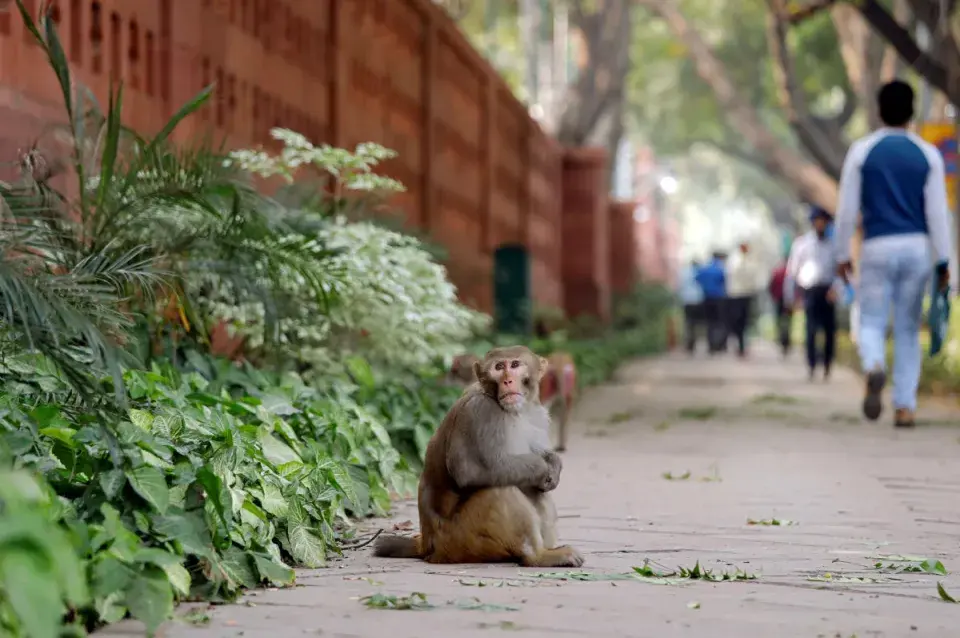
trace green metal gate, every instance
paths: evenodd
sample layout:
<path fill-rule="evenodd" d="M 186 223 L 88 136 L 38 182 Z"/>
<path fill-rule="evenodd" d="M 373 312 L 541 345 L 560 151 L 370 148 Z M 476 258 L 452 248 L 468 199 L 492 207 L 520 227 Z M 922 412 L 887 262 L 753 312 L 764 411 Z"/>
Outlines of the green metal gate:
<path fill-rule="evenodd" d="M 494 254 L 494 299 L 496 330 L 501 333 L 525 335 L 530 334 L 532 327 L 532 304 L 530 296 L 531 286 L 529 255 L 523 245 L 509 244 L 498 247 Z"/>

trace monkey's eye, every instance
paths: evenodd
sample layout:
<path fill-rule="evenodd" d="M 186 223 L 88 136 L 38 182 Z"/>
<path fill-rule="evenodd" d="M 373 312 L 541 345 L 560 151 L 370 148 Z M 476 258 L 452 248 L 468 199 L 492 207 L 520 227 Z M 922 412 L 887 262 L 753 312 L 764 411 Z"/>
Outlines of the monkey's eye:
<path fill-rule="evenodd" d="M 495 365 L 495 369 L 499 371 L 501 371 L 503 370 L 505 366 L 503 362 L 497 362 Z"/>
<path fill-rule="evenodd" d="M 514 369 L 519 367 L 521 365 L 520 364 L 519 360 L 513 360 L 511 363 L 511 368 L 513 368 Z"/>

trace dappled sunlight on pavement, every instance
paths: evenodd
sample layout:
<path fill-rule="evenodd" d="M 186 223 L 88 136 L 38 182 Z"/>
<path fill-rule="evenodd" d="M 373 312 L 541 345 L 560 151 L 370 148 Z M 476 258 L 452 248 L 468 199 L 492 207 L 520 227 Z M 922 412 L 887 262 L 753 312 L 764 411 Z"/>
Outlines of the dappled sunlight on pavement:
<path fill-rule="evenodd" d="M 325 570 L 301 570 L 296 589 L 253 592 L 240 605 L 210 609 L 207 624 L 169 623 L 163 635 L 170 637 L 207 636 L 479 636 L 498 630 L 525 630 L 524 635 L 756 637 L 953 636 L 960 607 L 939 600 L 936 583 L 960 596 L 960 577 L 929 572 L 936 563 L 900 562 L 903 557 L 941 561 L 947 570 L 960 569 L 960 516 L 956 505 L 960 500 L 960 412 L 921 404 L 916 431 L 894 431 L 889 412 L 872 424 L 859 418 L 860 382 L 852 372 L 838 368 L 830 382 L 808 382 L 800 357 L 785 362 L 761 343 L 748 361 L 676 354 L 626 365 L 611 384 L 587 392 L 578 407 L 557 497 L 561 542 L 576 545 L 587 558 L 580 580 L 543 578 L 543 572 L 509 565 L 435 566 L 412 560 L 374 559 L 365 547 Z M 716 582 L 677 577 L 623 580 L 621 576 L 648 560 L 657 573 L 699 566 L 755 579 Z M 380 592 L 398 597 L 421 591 L 435 607 L 420 612 L 367 609 L 358 598 Z M 372 529 L 417 520 L 414 503 L 401 503 L 392 522 L 363 525 Z M 118 636 L 135 626 L 122 623 L 102 634 Z"/>

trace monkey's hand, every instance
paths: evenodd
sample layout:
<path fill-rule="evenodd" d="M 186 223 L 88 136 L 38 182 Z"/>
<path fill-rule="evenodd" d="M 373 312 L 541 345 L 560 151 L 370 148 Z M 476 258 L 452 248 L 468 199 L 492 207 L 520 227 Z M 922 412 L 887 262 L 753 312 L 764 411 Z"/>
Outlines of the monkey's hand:
<path fill-rule="evenodd" d="M 552 451 L 544 451 L 543 457 L 546 462 L 548 467 L 548 471 L 544 479 L 539 487 L 540 491 L 547 492 L 556 489 L 559 483 L 560 474 L 562 469 L 562 462 L 559 455 Z"/>

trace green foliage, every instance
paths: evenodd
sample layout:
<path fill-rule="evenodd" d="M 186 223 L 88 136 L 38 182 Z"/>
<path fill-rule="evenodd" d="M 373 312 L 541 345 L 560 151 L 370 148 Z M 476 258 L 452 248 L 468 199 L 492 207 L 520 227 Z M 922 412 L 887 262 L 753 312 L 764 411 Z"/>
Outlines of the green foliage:
<path fill-rule="evenodd" d="M 302 135 L 286 129 L 273 129 L 271 134 L 285 146 L 278 156 L 251 150 L 234 151 L 230 156 L 230 163 L 262 177 L 280 175 L 291 181 L 305 166 L 333 179 L 333 196 L 316 198 L 308 209 L 297 209 L 292 213 L 315 218 L 313 227 L 299 229 L 297 244 L 329 247 L 331 254 L 324 253 L 324 262 L 339 276 L 333 286 L 338 302 L 327 308 L 316 304 L 302 278 L 285 279 L 281 288 L 292 302 L 286 317 L 280 321 L 279 349 L 269 349 L 277 359 L 294 363 L 316 375 L 330 369 L 345 354 L 358 354 L 381 366 L 424 366 L 439 358 L 453 356 L 464 341 L 488 319 L 460 304 L 444 267 L 435 262 L 420 240 L 369 221 L 348 222 L 346 212 L 387 193 L 404 190 L 402 184 L 372 171 L 382 161 L 396 154 L 376 144 L 360 144 L 353 153 L 324 145 L 316 147 Z M 235 332 L 246 337 L 248 350 L 256 351 L 266 344 L 266 307 L 260 299 L 243 295 L 225 284 L 217 273 L 204 273 L 202 283 L 206 293 L 204 306 L 211 314 L 228 323 Z M 345 193 L 359 191 L 368 197 L 348 201 Z"/>
<path fill-rule="evenodd" d="M 69 621 L 86 628 L 132 615 L 153 630 L 171 614 L 176 599 L 232 600 L 242 589 L 260 584 L 291 585 L 294 575 L 290 565 L 321 567 L 351 533 L 350 517 L 387 513 L 391 493 L 411 494 L 423 444 L 458 393 L 421 379 L 394 386 L 378 384 L 363 360 L 352 361 L 353 378 L 331 378 L 323 392 L 307 385 L 294 374 L 274 375 L 191 353 L 192 371 L 182 372 L 155 363 L 148 372 L 127 371 L 125 380 L 131 407 L 121 411 L 108 402 L 79 409 L 63 399 L 67 388 L 47 373 L 21 374 L 17 393 L 0 395 L 0 475 L 0 566 L 0 617 L 13 635 L 41 636 Z M 36 355 L 21 355 L 16 369 L 45 369 Z M 36 608 L 46 611 L 42 619 L 33 618 Z"/>
<path fill-rule="evenodd" d="M 254 191 L 245 172 L 231 165 L 208 144 L 192 148 L 174 146 L 169 137 L 180 122 L 204 104 L 213 89 L 208 87 L 180 109 L 154 138 L 145 138 L 122 126 L 123 86 L 111 90 L 107 111 L 103 113 L 89 92 L 72 77 L 53 20 L 44 20 L 38 28 L 20 0 L 21 17 L 43 50 L 59 82 L 67 118 L 63 130 L 69 141 L 69 158 L 47 158 L 35 151 L 21 158 L 22 178 L 15 184 L 0 184 L 5 225 L 10 227 L 0 238 L 0 293 L 5 301 L 0 319 L 0 348 L 9 353 L 28 348 L 44 354 L 76 389 L 90 395 L 104 371 L 112 377 L 118 399 L 123 399 L 121 365 L 133 362 L 137 344 L 144 360 L 147 339 L 133 330 L 138 318 L 155 324 L 154 318 L 171 309 L 189 333 L 203 342 L 210 317 L 195 314 L 204 295 L 203 277 L 214 277 L 238 297 L 258 299 L 264 309 L 265 339 L 278 336 L 277 321 L 286 309 L 298 307 L 285 293 L 284 283 L 295 278 L 300 284 L 300 294 L 322 310 L 328 308 L 337 276 L 329 251 L 318 238 L 305 238 L 290 229 L 305 222 L 301 216 L 279 209 Z M 76 180 L 75 196 L 67 197 L 50 186 L 53 165 L 65 163 L 68 177 Z"/>

